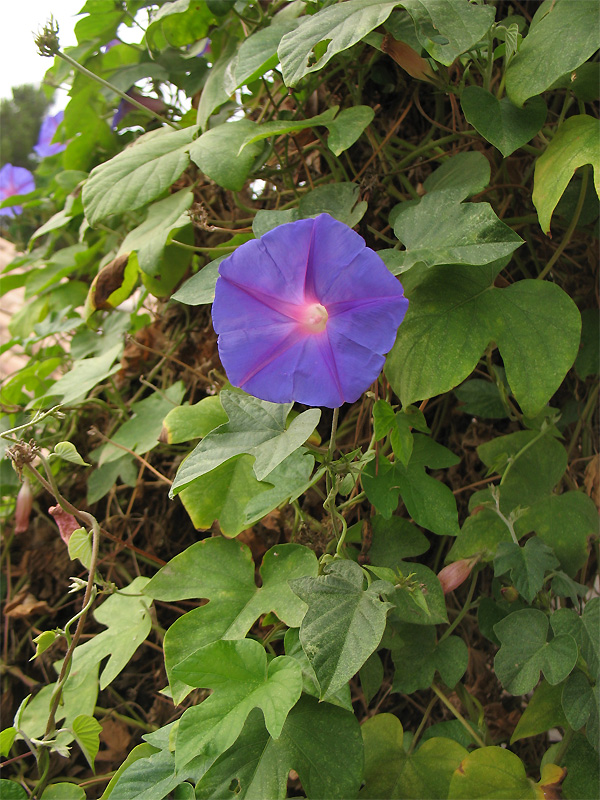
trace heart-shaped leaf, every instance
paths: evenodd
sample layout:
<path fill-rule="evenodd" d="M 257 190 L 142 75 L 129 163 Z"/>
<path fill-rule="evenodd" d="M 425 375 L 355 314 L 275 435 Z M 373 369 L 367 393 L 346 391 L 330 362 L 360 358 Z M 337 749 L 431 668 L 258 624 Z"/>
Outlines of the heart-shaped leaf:
<path fill-rule="evenodd" d="M 487 90 L 478 86 L 468 86 L 461 95 L 461 106 L 466 119 L 486 140 L 492 144 L 506 157 L 531 140 L 538 132 L 546 121 L 547 110 L 544 100 L 539 96 L 532 98 L 525 108 L 518 108 L 506 97 L 499 100 Z"/>

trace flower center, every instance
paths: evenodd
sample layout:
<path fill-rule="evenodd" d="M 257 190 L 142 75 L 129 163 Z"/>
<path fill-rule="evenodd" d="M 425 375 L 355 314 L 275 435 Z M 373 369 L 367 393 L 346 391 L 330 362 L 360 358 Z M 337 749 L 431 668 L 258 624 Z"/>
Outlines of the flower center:
<path fill-rule="evenodd" d="M 329 315 L 326 308 L 321 303 L 313 303 L 306 306 L 302 322 L 305 329 L 312 333 L 321 333 L 326 327 Z"/>

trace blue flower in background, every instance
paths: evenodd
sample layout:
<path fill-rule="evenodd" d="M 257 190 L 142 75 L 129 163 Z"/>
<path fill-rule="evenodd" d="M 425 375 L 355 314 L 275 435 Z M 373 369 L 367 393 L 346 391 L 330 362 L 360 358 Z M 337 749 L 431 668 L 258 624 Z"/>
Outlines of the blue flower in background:
<path fill-rule="evenodd" d="M 1 202 L 12 196 L 28 194 L 35 189 L 35 183 L 34 178 L 31 172 L 24 168 L 15 166 L 7 163 L 0 170 L 0 202 Z M 15 206 L 4 208 L 0 208 L 0 216 L 5 216 L 14 217 L 22 213 L 22 206 L 15 205 Z"/>
<path fill-rule="evenodd" d="M 104 54 L 108 52 L 115 46 L 121 44 L 121 39 L 115 38 L 108 42 L 104 45 L 100 47 L 100 52 Z"/>
<path fill-rule="evenodd" d="M 263 400 L 280 403 L 295 401 L 312 406 L 340 407 L 344 402 L 355 402 L 379 375 L 408 307 L 400 282 L 390 273 L 381 259 L 352 229 L 325 213 L 313 219 L 306 219 L 279 226 L 258 239 L 245 243 L 220 264 L 212 313 L 222 363 L 232 384 Z"/>
<path fill-rule="evenodd" d="M 36 154 L 41 158 L 43 158 L 54 155 L 65 150 L 66 146 L 63 142 L 52 142 L 55 136 L 59 125 L 62 123 L 64 116 L 64 111 L 59 111 L 58 114 L 46 116 L 42 123 L 37 144 L 33 148 Z"/>

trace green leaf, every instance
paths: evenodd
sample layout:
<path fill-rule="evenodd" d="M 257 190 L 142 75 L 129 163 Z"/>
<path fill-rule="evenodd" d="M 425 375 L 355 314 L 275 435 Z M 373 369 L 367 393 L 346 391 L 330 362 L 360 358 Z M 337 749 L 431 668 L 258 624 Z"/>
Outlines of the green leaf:
<path fill-rule="evenodd" d="M 322 113 L 309 119 L 303 120 L 282 120 L 263 123 L 259 125 L 254 125 L 254 129 L 248 132 L 242 141 L 239 148 L 239 154 L 248 145 L 269 138 L 285 134 L 293 134 L 311 127 L 325 126 L 332 122 L 337 113 L 339 106 L 333 106 Z"/>
<path fill-rule="evenodd" d="M 319 703 L 311 697 L 302 697 L 289 714 L 279 738 L 275 741 L 266 730 L 260 711 L 256 710 L 251 713 L 238 740 L 208 771 L 197 784 L 196 793 L 197 800 L 219 800 L 229 795 L 231 784 L 235 787 L 237 800 L 253 800 L 257 798 L 285 798 L 289 770 L 294 769 L 297 773 L 307 796 L 324 800 L 343 800 L 356 796 L 362 776 L 363 750 L 360 728 L 354 714 L 328 703 Z"/>
<path fill-rule="evenodd" d="M 534 417 L 553 395 L 576 357 L 580 333 L 580 316 L 573 300 L 555 284 L 532 280 L 521 280 L 502 290 L 492 285 L 499 268 L 490 265 L 478 269 L 466 267 L 438 267 L 431 270 L 410 296 L 410 305 L 394 346 L 386 361 L 385 374 L 404 405 L 447 392 L 471 374 L 490 341 L 495 341 L 503 358 L 507 380 L 524 413 Z"/>
<path fill-rule="evenodd" d="M 60 782 L 47 786 L 42 795 L 40 800 L 86 800 L 85 790 L 75 783 Z"/>
<path fill-rule="evenodd" d="M 435 573 L 428 567 L 417 562 L 400 562 L 395 565 L 396 573 L 404 577 L 404 585 L 397 587 L 390 599 L 395 606 L 390 616 L 394 619 L 418 625 L 430 625 L 448 622 L 445 599 L 441 585 Z"/>
<path fill-rule="evenodd" d="M 143 743 L 136 746 L 132 749 L 124 761 L 119 767 L 111 779 L 101 797 L 101 800 L 107 800 L 112 794 L 112 790 L 124 771 L 135 762 L 141 759 L 144 759 L 156 752 L 156 748 L 147 743 Z"/>
<path fill-rule="evenodd" d="M 257 588 L 254 575 L 255 569 L 249 548 L 235 541 L 221 538 L 209 538 L 193 545 L 173 559 L 154 576 L 144 590 L 149 597 L 167 601 L 206 598 L 210 602 L 183 615 L 167 631 L 164 644 L 166 669 L 173 692 L 174 702 L 179 703 L 191 689 L 180 682 L 174 684 L 173 669 L 186 658 L 212 642 L 222 639 L 242 639 L 261 614 L 272 612 L 289 627 L 299 627 L 306 610 L 306 604 L 292 592 L 287 580 L 317 574 L 317 559 L 312 551 L 300 545 L 287 544 L 273 547 L 265 554 L 261 568 L 262 586 Z"/>
<path fill-rule="evenodd" d="M 593 165 L 596 192 L 600 197 L 600 158 L 597 145 L 600 129 L 600 124 L 598 120 L 585 114 L 567 118 L 560 126 L 544 152 L 536 161 L 534 176 L 534 185 L 532 199 L 537 211 L 540 226 L 545 233 L 549 234 L 552 214 L 569 183 L 576 169 L 587 164 Z"/>
<path fill-rule="evenodd" d="M 597 634 L 600 624 L 600 601 L 596 596 L 586 603 L 581 617 L 572 609 L 560 608 L 552 615 L 551 622 L 555 635 L 570 634 L 578 644 L 580 651 L 592 675 L 596 675 L 600 667 L 600 645 Z"/>
<path fill-rule="evenodd" d="M 510 572 L 510 579 L 521 596 L 530 604 L 543 585 L 545 572 L 553 569 L 559 564 L 552 550 L 537 537 L 530 537 L 522 548 L 514 542 L 500 542 L 494 560 L 494 575 L 499 576 Z"/>
<path fill-rule="evenodd" d="M 262 709 L 266 727 L 273 739 L 278 739 L 290 709 L 297 703 L 302 691 L 302 673 L 299 663 L 289 656 L 278 656 L 268 663 L 264 647 L 258 642 L 248 639 L 236 641 L 218 641 L 207 645 L 180 663 L 174 670 L 175 678 L 195 687 L 212 688 L 214 692 L 201 703 L 187 710 L 183 715 L 179 724 L 176 749 L 176 767 L 179 771 L 196 756 L 203 755 L 213 761 L 232 745 L 238 737 L 250 712 L 255 708 Z"/>
<path fill-rule="evenodd" d="M 74 650 L 73 669 L 81 673 L 88 673 L 109 655 L 108 661 L 102 670 L 100 678 L 100 688 L 105 689 L 125 667 L 133 655 L 149 634 L 152 624 L 149 611 L 150 601 L 142 592 L 149 579 L 140 576 L 119 593 L 111 595 L 94 612 L 95 620 L 107 628 Z"/>
<path fill-rule="evenodd" d="M 404 559 L 414 557 L 422 554 L 428 550 L 430 545 L 428 539 L 414 526 L 404 519 L 394 516 L 389 519 L 377 515 L 371 518 L 372 532 L 372 542 L 369 551 L 369 559 L 371 564 L 395 569 Z"/>
<path fill-rule="evenodd" d="M 567 720 L 561 706 L 561 696 L 564 686 L 560 684 L 553 686 L 544 679 L 535 690 L 510 739 L 511 744 L 524 738 L 535 736 L 555 727 L 566 727 Z"/>
<path fill-rule="evenodd" d="M 497 384 L 488 380 L 472 379 L 466 381 L 453 391 L 462 404 L 461 409 L 464 413 L 490 419 L 500 419 L 508 417 L 507 410 L 504 404 Z"/>
<path fill-rule="evenodd" d="M 194 126 L 179 131 L 163 128 L 141 136 L 135 143 L 111 159 L 94 168 L 83 188 L 83 203 L 87 219 L 92 226 L 107 216 L 137 209 L 156 199 L 179 178 L 189 162 L 187 151 L 196 131 Z"/>
<path fill-rule="evenodd" d="M 410 15 L 414 23 L 417 37 L 424 49 L 437 61 L 449 67 L 459 55 L 472 48 L 487 32 L 494 21 L 495 9 L 488 6 L 471 4 L 462 0 L 428 0 L 427 4 L 419 0 L 403 0 L 402 5 Z"/>
<path fill-rule="evenodd" d="M 99 735 L 102 730 L 102 726 L 97 721 L 94 717 L 82 714 L 73 719 L 72 728 L 75 738 L 93 772 L 94 770 L 94 761 L 99 749 Z"/>
<path fill-rule="evenodd" d="M 476 555 L 481 555 L 484 561 L 492 561 L 500 542 L 511 542 L 510 530 L 493 509 L 483 508 L 478 510 L 466 519 L 461 530 L 448 554 L 447 559 L 450 562 Z"/>
<path fill-rule="evenodd" d="M 435 627 L 402 623 L 393 625 L 393 637 L 390 642 L 392 657 L 396 668 L 394 676 L 393 690 L 407 694 L 426 689 L 431 686 L 436 671 L 438 671 L 444 683 L 452 690 L 464 674 L 468 664 L 468 650 L 463 640 L 455 636 L 451 636 L 437 644 Z"/>
<path fill-rule="evenodd" d="M 193 193 L 188 190 L 181 190 L 153 204 L 149 207 L 145 221 L 129 232 L 120 247 L 118 255 L 125 254 L 136 250 L 139 267 L 142 271 L 150 275 L 155 275 L 171 233 L 190 224 L 190 218 L 186 213 L 193 201 Z"/>
<path fill-rule="evenodd" d="M 378 400 L 373 407 L 373 414 L 374 434 L 377 441 L 383 438 L 391 431 L 390 441 L 395 456 L 406 466 L 410 459 L 413 447 L 413 438 L 410 431 L 411 425 L 407 416 L 402 411 L 395 414 L 389 403 L 383 400 Z"/>
<path fill-rule="evenodd" d="M 254 472 L 258 480 L 263 480 L 289 455 L 299 448 L 311 435 L 320 418 L 320 409 L 311 409 L 294 418 L 286 430 L 285 424 L 292 404 L 278 404 L 267 402 L 239 392 L 224 390 L 220 395 L 222 405 L 230 421 L 207 435 L 182 464 L 177 473 L 170 491 L 171 498 L 197 478 L 210 472 L 230 459 L 241 454 L 248 454 L 255 457 Z"/>
<path fill-rule="evenodd" d="M 123 350 L 123 344 L 117 344 L 101 355 L 75 361 L 71 370 L 63 375 L 51 388 L 51 395 L 59 397 L 64 405 L 72 405 L 78 401 L 82 401 L 90 390 L 98 384 L 117 372 L 121 368 L 119 364 L 114 364 L 115 359 L 119 358 Z"/>
<path fill-rule="evenodd" d="M 123 446 L 141 455 L 146 453 L 152 449 L 158 444 L 162 429 L 164 419 L 171 410 L 181 402 L 185 392 L 185 387 L 182 381 L 178 381 L 170 386 L 163 392 L 157 392 L 131 405 L 132 417 L 122 424 L 111 438 L 111 442 L 104 445 L 99 453 L 99 466 L 118 460 L 123 456 Z"/>
<path fill-rule="evenodd" d="M 380 689 L 384 678 L 384 670 L 382 662 L 377 652 L 373 652 L 360 669 L 359 674 L 362 689 L 367 705 L 369 705 L 371 701 Z"/>
<path fill-rule="evenodd" d="M 403 210 L 394 221 L 394 233 L 407 249 L 402 251 L 404 271 L 420 261 L 427 267 L 444 264 L 484 265 L 508 256 L 523 243 L 522 238 L 498 218 L 489 204 L 484 202 L 464 203 L 457 196 L 458 192 L 450 189 L 446 191 L 431 191 L 422 198 L 419 203 Z"/>
<path fill-rule="evenodd" d="M 569 576 L 574 577 L 587 560 L 589 549 L 589 539 L 597 533 L 598 525 L 597 511 L 593 501 L 583 492 L 570 491 L 562 494 L 543 497 L 517 520 L 515 528 L 519 537 L 533 530 L 542 541 L 552 548 L 563 569 Z M 561 464 L 564 460 L 564 455 L 560 452 Z"/>
<path fill-rule="evenodd" d="M 577 645 L 571 634 L 559 634 L 548 642 L 547 637 L 549 625 L 547 616 L 541 611 L 531 608 L 513 612 L 495 625 L 494 630 L 502 645 L 494 660 L 494 667 L 498 678 L 506 690 L 515 695 L 525 694 L 533 689 L 538 682 L 541 670 L 549 684 L 556 685 L 566 678 L 574 668 L 578 655 Z"/>
<path fill-rule="evenodd" d="M 567 466 L 567 456 L 564 446 L 552 436 L 553 430 L 550 426 L 543 435 L 536 431 L 520 431 L 493 439 L 477 447 L 478 456 L 491 472 L 495 472 L 502 476 L 502 483 L 499 490 L 501 510 L 506 514 L 518 506 L 524 507 L 531 506 L 538 501 L 549 502 L 548 495 L 563 475 Z M 518 527 L 519 535 L 527 533 L 531 528 L 525 523 Z"/>
<path fill-rule="evenodd" d="M 138 472 L 138 468 L 135 466 L 133 457 L 125 453 L 120 459 L 107 463 L 101 467 L 97 467 L 88 478 L 88 487 L 86 497 L 88 505 L 93 504 L 106 495 L 112 488 L 118 478 L 125 484 L 132 487 L 136 485 Z"/>
<path fill-rule="evenodd" d="M 90 464 L 84 461 L 74 445 L 71 442 L 65 441 L 56 444 L 53 451 L 53 454 L 62 459 L 69 462 L 84 466 L 91 466 Z"/>
<path fill-rule="evenodd" d="M 5 800 L 28 800 L 28 795 L 24 788 L 18 783 L 5 779 L 0 779 L 0 796 Z"/>
<path fill-rule="evenodd" d="M 339 221 L 351 227 L 357 225 L 364 215 L 368 207 L 366 201 L 360 201 L 360 187 L 354 183 L 339 182 L 319 186 L 303 195 L 300 199 L 298 210 L 299 218 L 307 218 L 316 216 L 322 213 L 327 213 Z"/>
<path fill-rule="evenodd" d="M 71 560 L 78 559 L 87 570 L 91 563 L 92 552 L 91 537 L 90 533 L 84 528 L 78 528 L 72 532 L 69 538 L 68 545 L 68 552 Z"/>
<path fill-rule="evenodd" d="M 214 63 L 209 72 L 208 77 L 201 93 L 197 114 L 197 123 L 201 130 L 205 131 L 207 121 L 213 112 L 229 99 L 229 94 L 225 88 L 225 77 L 236 57 L 239 41 L 232 37 L 225 40 L 225 45 L 218 60 Z"/>
<path fill-rule="evenodd" d="M 199 529 L 208 529 L 217 518 L 222 532 L 225 536 L 235 536 L 252 525 L 284 501 L 298 496 L 311 485 L 310 477 L 315 459 L 299 450 L 290 455 L 270 473 L 266 481 L 256 481 L 251 456 L 237 456 L 187 485 L 179 496 L 195 527 Z"/>
<path fill-rule="evenodd" d="M 62 721 L 62 727 L 67 728 L 71 727 L 73 720 L 81 714 L 93 715 L 98 693 L 98 670 L 97 666 L 86 673 L 81 673 L 73 668 L 65 684 L 62 696 L 62 702 L 57 709 L 57 723 Z M 19 723 L 15 722 L 15 726 L 29 738 L 42 738 L 46 728 L 51 700 L 56 688 L 56 681 L 43 687 L 24 710 Z M 68 745 L 73 739 L 73 735 L 64 731 L 57 736 L 59 746 Z M 61 661 L 54 665 L 59 669 Z"/>
<path fill-rule="evenodd" d="M 534 137 L 545 123 L 547 112 L 546 104 L 541 97 L 534 97 L 525 109 L 514 105 L 509 98 L 505 97 L 499 100 L 490 92 L 480 86 L 467 86 L 461 96 L 461 106 L 466 119 L 484 138 L 498 149 L 505 158 Z"/>
<path fill-rule="evenodd" d="M 368 33 L 383 23 L 399 3 L 395 0 L 388 2 L 380 0 L 348 0 L 343 6 L 337 5 L 324 9 L 311 16 L 303 17 L 296 29 L 286 34 L 281 40 L 278 50 L 285 86 L 294 86 L 307 74 L 322 69 L 334 55 L 347 49 L 358 42 Z M 326 50 L 313 60 L 320 43 L 327 44 Z"/>
<path fill-rule="evenodd" d="M 167 749 L 163 749 L 146 757 L 140 757 L 128 766 L 120 775 L 108 796 L 112 800 L 161 800 L 166 797 L 181 783 L 185 780 L 188 774 L 187 772 L 179 773 L 175 771 L 175 755 Z"/>
<path fill-rule="evenodd" d="M 198 272 L 185 282 L 177 292 L 173 294 L 171 299 L 189 305 L 199 305 L 212 303 L 214 299 L 216 282 L 219 276 L 219 265 L 229 254 L 221 256 L 207 264 Z"/>
<path fill-rule="evenodd" d="M 329 135 L 327 141 L 328 148 L 337 156 L 338 156 L 356 142 L 362 133 L 372 121 L 374 117 L 374 110 L 369 106 L 358 105 L 342 110 L 338 115 L 334 121 L 327 124 Z"/>
<path fill-rule="evenodd" d="M 299 628 L 288 628 L 284 637 L 285 654 L 295 659 L 300 665 L 303 683 L 302 692 L 318 699 L 321 695 L 316 675 L 312 666 L 302 647 L 299 636 Z M 322 700 L 353 712 L 353 708 L 351 699 L 350 684 L 344 684 L 338 691 L 328 695 Z"/>
<path fill-rule="evenodd" d="M 298 26 L 296 20 L 279 21 L 276 16 L 269 26 L 258 30 L 243 41 L 238 51 L 237 57 L 231 63 L 225 74 L 225 91 L 230 95 L 238 88 L 255 80 L 278 65 L 277 49 L 283 36 Z"/>
<path fill-rule="evenodd" d="M 247 527 L 245 510 L 250 501 L 274 486 L 269 481 L 260 482 L 256 479 L 253 469 L 253 458 L 247 454 L 231 458 L 221 465 L 187 484 L 180 494 L 180 498 L 195 528 L 201 530 L 209 529 L 215 520 L 219 520 L 221 531 L 227 536 L 235 536 Z"/>
<path fill-rule="evenodd" d="M 53 630 L 51 631 L 44 631 L 37 636 L 33 638 L 33 641 L 36 645 L 36 651 L 34 655 L 30 660 L 33 660 L 48 649 L 56 640 L 59 634 Z"/>
<path fill-rule="evenodd" d="M 520 107 L 530 97 L 540 94 L 550 87 L 557 79 L 580 66 L 599 48 L 595 27 L 597 20 L 597 4 L 592 0 L 579 0 L 575 3 L 564 0 L 546 0 L 537 8 L 528 33 L 506 71 L 506 90 L 512 101 Z"/>
<path fill-rule="evenodd" d="M 365 785 L 360 794 L 361 800 L 413 800 L 417 798 L 424 800 L 438 800 L 447 795 L 452 775 L 468 753 L 466 749 L 452 739 L 434 738 L 423 743 L 416 751 L 409 754 L 403 745 L 404 733 L 399 719 L 391 714 L 383 713 L 368 718 L 361 727 L 365 750 Z"/>
<path fill-rule="evenodd" d="M 163 431 L 160 438 L 170 444 L 175 444 L 206 436 L 210 431 L 227 422 L 227 416 L 221 404 L 219 396 L 207 396 L 195 404 L 178 406 L 170 410 L 163 421 Z"/>
<path fill-rule="evenodd" d="M 5 729 L 0 732 L 0 756 L 8 757 L 16 736 L 17 732 L 15 727 L 12 726 Z"/>
<path fill-rule="evenodd" d="M 300 578 L 290 582 L 291 589 L 309 606 L 300 629 L 300 641 L 315 671 L 321 691 L 321 699 L 340 688 L 356 673 L 379 644 L 385 628 L 387 612 L 392 605 L 379 596 L 389 585 L 378 580 L 363 590 L 364 573 L 358 565 L 351 561 L 336 561 L 327 566 L 321 576 Z"/>
<path fill-rule="evenodd" d="M 438 192 L 453 196 L 457 202 L 480 192 L 489 184 L 491 174 L 490 163 L 482 153 L 476 151 L 460 153 L 444 159 L 439 167 L 425 179 L 423 187 L 427 193 Z"/>
<path fill-rule="evenodd" d="M 210 26 L 215 20 L 208 5 L 204 3 L 198 4 L 189 0 L 176 0 L 165 4 L 152 16 L 152 23 L 147 27 L 146 38 L 149 47 L 155 49 L 163 48 L 166 42 L 174 47 L 181 47 L 206 37 Z"/>
<path fill-rule="evenodd" d="M 300 219 L 298 209 L 293 208 L 285 210 L 258 210 L 255 215 L 252 224 L 252 229 L 255 237 L 259 238 L 269 231 L 280 225 L 295 221 Z"/>
<path fill-rule="evenodd" d="M 477 749 L 465 757 L 452 776 L 447 800 L 480 800 L 484 797 L 496 800 L 536 800 L 539 796 L 534 783 L 528 778 L 522 761 L 513 753 L 503 748 L 494 746 Z"/>
<path fill-rule="evenodd" d="M 594 747 L 598 744 L 598 724 L 600 709 L 600 690 L 597 685 L 593 686 L 582 672 L 576 670 L 567 679 L 562 690 L 562 708 L 569 725 L 575 730 L 580 730 L 585 724 L 587 738 Z"/>
<path fill-rule="evenodd" d="M 406 467 L 400 462 L 391 463 L 385 458 L 381 458 L 377 468 L 374 461 L 368 462 L 361 475 L 362 484 L 367 496 L 384 518 L 390 519 L 397 506 L 400 493 L 410 515 L 416 523 L 440 535 L 456 535 L 458 531 L 458 521 L 455 498 L 447 486 L 426 473 L 425 465 L 437 468 L 457 463 L 457 458 L 443 447 L 432 448 L 428 438 L 420 434 L 413 434 L 413 450 L 410 461 Z M 440 463 L 440 451 L 446 451 Z M 447 454 L 451 456 L 446 462 Z"/>
<path fill-rule="evenodd" d="M 567 775 L 563 784 L 563 796 L 568 800 L 580 800 L 584 798 L 596 798 L 600 793 L 600 765 L 597 752 L 582 735 L 576 733 L 573 737 L 561 764 L 567 769 Z"/>
<path fill-rule="evenodd" d="M 189 151 L 192 161 L 210 178 L 224 188 L 233 191 L 241 191 L 257 157 L 262 152 L 262 146 L 258 143 L 242 148 L 245 141 L 253 136 L 258 129 L 256 123 L 246 119 L 240 119 L 219 125 L 203 133 L 191 146 Z"/>

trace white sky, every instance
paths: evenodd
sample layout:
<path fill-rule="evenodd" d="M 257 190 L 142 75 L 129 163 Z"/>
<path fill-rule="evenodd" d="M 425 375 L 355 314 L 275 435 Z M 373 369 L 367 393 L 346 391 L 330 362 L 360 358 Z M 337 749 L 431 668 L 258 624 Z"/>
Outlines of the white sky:
<path fill-rule="evenodd" d="M 85 0 L 0 0 L 0 98 L 12 98 L 12 86 L 27 83 L 41 83 L 46 70 L 52 65 L 52 59 L 40 56 L 34 43 L 34 35 L 44 26 L 51 13 L 60 26 L 59 37 L 61 47 L 76 45 L 74 27 L 77 20 L 76 14 L 85 5 Z"/>
<path fill-rule="evenodd" d="M 43 27 L 52 14 L 59 26 L 59 39 L 61 48 L 77 44 L 74 32 L 74 27 L 79 18 L 77 14 L 85 4 L 85 0 L 0 0 L 0 98 L 12 98 L 12 86 L 28 83 L 41 83 L 46 70 L 52 65 L 53 59 L 40 56 L 34 42 L 34 37 Z M 132 40 L 139 40 L 141 33 L 138 28 L 132 33 L 123 25 L 119 33 L 125 41 Z M 63 108 L 69 100 L 58 91 L 55 97 L 54 109 Z"/>

